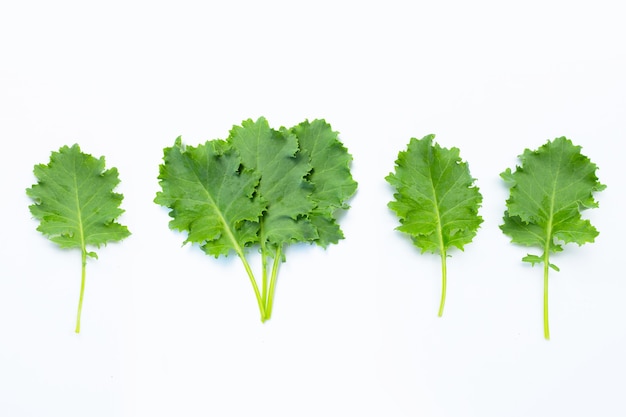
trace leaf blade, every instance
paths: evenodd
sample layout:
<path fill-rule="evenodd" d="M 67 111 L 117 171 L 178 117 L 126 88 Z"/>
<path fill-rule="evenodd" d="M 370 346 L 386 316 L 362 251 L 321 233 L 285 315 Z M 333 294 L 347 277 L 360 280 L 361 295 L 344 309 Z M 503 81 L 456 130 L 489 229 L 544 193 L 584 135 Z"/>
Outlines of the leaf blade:
<path fill-rule="evenodd" d="M 340 210 L 347 210 L 350 206 L 346 203 L 356 192 L 358 184 L 351 175 L 350 168 L 352 157 L 339 139 L 337 132 L 333 131 L 331 125 L 322 119 L 317 119 L 310 122 L 306 120 L 290 129 L 298 139 L 301 151 L 309 155 L 312 168 L 308 179 L 313 186 L 312 198 L 316 205 L 309 215 L 317 231 L 318 237 L 315 241 L 319 246 L 326 247 L 332 243 L 336 243 L 344 237 L 337 220 L 337 215 Z"/>
<path fill-rule="evenodd" d="M 310 241 L 317 238 L 317 233 L 308 216 L 314 205 L 311 196 L 311 185 L 304 179 L 311 169 L 307 155 L 300 152 L 297 138 L 288 132 L 273 130 L 265 118 L 261 117 L 255 121 L 248 119 L 239 126 L 234 126 L 227 141 L 239 152 L 243 166 L 259 175 L 260 179 L 257 191 L 261 199 L 268 203 L 262 217 L 261 244 L 269 244 L 275 247 L 292 242 Z"/>
<path fill-rule="evenodd" d="M 112 191 L 119 183 L 118 172 L 116 168 L 105 169 L 105 157 L 97 158 L 81 152 L 79 145 L 75 144 L 71 147 L 65 146 L 61 147 L 58 152 L 52 152 L 49 163 L 35 165 L 34 172 L 38 182 L 26 190 L 27 195 L 35 202 L 28 207 L 31 213 L 40 223 L 36 229 L 63 248 L 84 248 L 88 245 L 98 247 L 112 241 L 119 241 L 130 235 L 128 229 L 114 220 L 124 212 L 120 207 L 123 196 Z"/>
<path fill-rule="evenodd" d="M 264 202 L 257 198 L 252 198 L 259 181 L 259 175 L 249 171 L 240 172 L 241 161 L 237 152 L 222 141 L 209 141 L 196 147 L 183 146 L 180 136 L 173 146 L 164 149 L 163 163 L 160 167 L 159 181 L 162 190 L 157 193 L 154 202 L 170 209 L 170 228 L 188 233 L 185 242 L 198 243 L 207 253 L 216 257 L 227 255 L 233 250 L 242 256 L 244 247 L 254 241 L 258 230 L 258 221 L 265 207 Z"/>
<path fill-rule="evenodd" d="M 471 177 L 467 164 L 460 159 L 458 148 L 445 149 L 433 143 L 435 135 L 428 135 L 421 139 L 412 138 L 406 150 L 398 154 L 395 172 L 388 175 L 385 179 L 395 188 L 394 199 L 388 205 L 400 219 L 398 230 L 410 235 L 415 245 L 424 252 L 445 253 L 452 246 L 461 249 L 473 239 L 483 219 L 477 213 L 483 198 Z"/>
<path fill-rule="evenodd" d="M 562 244 L 573 243 L 580 245 L 593 242 L 599 233 L 588 220 L 582 219 L 581 212 L 585 209 L 599 206 L 594 198 L 594 193 L 605 188 L 599 181 L 595 174 L 597 166 L 581 153 L 581 146 L 575 146 L 567 137 L 560 137 L 546 143 L 534 151 L 527 149 L 520 156 L 521 166 L 517 166 L 514 172 L 509 167 L 500 175 L 510 187 L 510 195 L 506 202 L 507 208 L 504 215 L 504 222 L 500 227 L 503 233 L 509 236 L 512 242 L 541 248 L 544 252 L 539 256 L 530 253 L 521 260 L 533 264 L 544 263 L 544 339 L 550 339 L 548 312 L 548 281 L 550 268 L 559 271 L 558 267 L 550 262 L 550 254 L 564 250 Z"/>
<path fill-rule="evenodd" d="M 593 242 L 599 233 L 589 221 L 581 218 L 581 211 L 599 206 L 594 197 L 594 193 L 602 190 L 606 187 L 599 182 L 595 173 L 597 166 L 581 153 L 581 147 L 575 145 L 566 137 L 559 137 L 543 145 L 535 151 L 526 149 L 520 157 L 521 166 L 517 166 L 515 172 L 508 169 L 501 176 L 506 177 L 511 188 L 504 219 L 504 224 L 500 226 L 501 230 L 511 238 L 512 242 L 532 246 L 547 247 L 551 253 L 562 250 L 560 242 L 581 244 Z"/>

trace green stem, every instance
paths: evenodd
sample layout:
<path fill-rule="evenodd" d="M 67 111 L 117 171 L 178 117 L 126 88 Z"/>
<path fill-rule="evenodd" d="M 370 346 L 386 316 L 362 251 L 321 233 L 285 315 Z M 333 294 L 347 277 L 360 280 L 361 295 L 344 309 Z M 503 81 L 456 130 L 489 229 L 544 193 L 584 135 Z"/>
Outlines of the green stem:
<path fill-rule="evenodd" d="M 276 251 L 272 267 L 268 296 L 266 306 L 266 320 L 270 319 L 272 311 L 275 288 L 277 280 L 277 275 L 279 266 L 281 262 L 282 254 L 282 246 L 279 246 Z"/>
<path fill-rule="evenodd" d="M 81 283 L 79 300 L 78 307 L 76 324 L 75 333 L 80 333 L 80 327 L 82 308 L 84 293 L 86 273 L 86 263 L 87 253 L 84 247 L 81 254 Z"/>
<path fill-rule="evenodd" d="M 80 325 L 84 292 L 86 273 L 86 267 L 87 251 L 81 212 L 80 199 L 78 192 L 79 189 L 76 175 L 74 179 L 76 207 L 76 211 L 78 218 L 79 235 L 81 246 L 81 284 L 75 332 L 78 334 L 80 333 Z"/>
<path fill-rule="evenodd" d="M 261 245 L 262 267 L 262 302 L 265 307 L 265 311 L 267 311 L 268 288 L 267 269 L 267 259 L 268 255 L 264 244 Z M 265 316 L 264 319 L 268 319 Z"/>
<path fill-rule="evenodd" d="M 438 315 L 440 317 L 442 317 L 444 308 L 446 295 L 447 277 L 447 270 L 446 261 L 447 255 L 444 249 L 441 254 L 442 274 L 442 289 L 440 305 Z"/>
<path fill-rule="evenodd" d="M 550 339 L 549 323 L 548 306 L 548 287 L 549 261 L 549 253 L 547 249 L 544 253 L 544 297 L 543 302 L 544 312 L 543 316 L 544 334 L 545 339 L 548 340 Z"/>
<path fill-rule="evenodd" d="M 264 303 L 255 278 L 251 268 L 243 252 L 239 248 L 238 247 L 236 251 L 243 264 L 251 283 L 256 297 L 260 312 L 261 317 L 261 321 L 264 322 L 265 312 Z"/>
<path fill-rule="evenodd" d="M 267 302 L 267 293 L 268 289 L 267 272 L 267 258 L 268 256 L 264 231 L 264 222 L 261 220 L 259 227 L 260 245 L 261 249 L 262 275 L 262 288 L 261 292 L 262 302 L 266 310 Z M 265 313 L 262 318 L 262 321 L 265 321 Z"/>
<path fill-rule="evenodd" d="M 548 220 L 548 223 L 546 227 L 546 237 L 543 256 L 544 272 L 544 298 L 543 302 L 544 306 L 543 320 L 544 328 L 544 336 L 546 340 L 550 339 L 548 308 L 548 278 L 550 263 L 549 257 L 552 241 L 553 243 L 553 225 L 555 206 L 555 202 L 558 173 L 558 170 L 554 178 L 553 187 Z"/>
<path fill-rule="evenodd" d="M 441 256 L 442 274 L 442 289 L 440 305 L 438 313 L 438 317 L 442 317 L 445 303 L 447 279 L 446 256 L 447 258 L 446 250 L 446 246 L 444 241 L 441 217 L 441 211 L 437 197 L 437 192 L 435 188 L 434 183 L 432 179 L 432 171 L 431 173 L 431 179 L 432 193 L 433 199 L 435 203 L 436 209 L 436 215 L 437 233 L 439 249 L 439 252 Z"/>

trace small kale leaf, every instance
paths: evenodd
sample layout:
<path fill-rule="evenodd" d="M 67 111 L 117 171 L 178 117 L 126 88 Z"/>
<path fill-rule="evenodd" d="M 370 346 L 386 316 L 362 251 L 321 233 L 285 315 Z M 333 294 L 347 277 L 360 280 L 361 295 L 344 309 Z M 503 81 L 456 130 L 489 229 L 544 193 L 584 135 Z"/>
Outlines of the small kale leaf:
<path fill-rule="evenodd" d="M 548 313 L 548 267 L 558 271 L 558 267 L 550 262 L 550 254 L 562 251 L 565 243 L 575 243 L 579 245 L 593 242 L 599 233 L 589 220 L 581 219 L 581 212 L 586 209 L 598 207 L 593 194 L 606 188 L 601 184 L 596 175 L 597 166 L 587 157 L 581 154 L 581 148 L 565 137 L 559 137 L 534 150 L 525 149 L 520 157 L 521 165 L 516 167 L 515 172 L 508 168 L 501 174 L 502 179 L 510 186 L 510 195 L 506 203 L 507 209 L 504 215 L 504 222 L 500 227 L 504 234 L 508 235 L 512 242 L 527 246 L 538 247 L 544 251 L 541 255 L 528 254 L 522 260 L 533 264 L 544 263 L 544 337 L 550 339 Z"/>
<path fill-rule="evenodd" d="M 30 213 L 41 222 L 36 229 L 63 248 L 80 248 L 82 256 L 81 286 L 75 333 L 80 333 L 80 323 L 85 283 L 86 257 L 97 258 L 96 252 L 87 250 L 88 246 L 99 247 L 109 242 L 119 241 L 131 235 L 128 229 L 115 221 L 124 211 L 119 207 L 124 196 L 112 191 L 119 183 L 118 172 L 116 168 L 105 169 L 105 157 L 96 158 L 81 151 L 76 143 L 72 147 L 64 146 L 57 152 L 52 152 L 48 165 L 39 164 L 34 167 L 34 174 L 38 182 L 25 191 L 35 202 L 29 206 Z"/>
<path fill-rule="evenodd" d="M 483 198 L 475 184 L 475 179 L 471 177 L 467 163 L 461 160 L 459 148 L 446 149 L 433 142 L 435 135 L 430 134 L 421 139 L 411 138 L 406 151 L 399 152 L 395 165 L 395 172 L 388 175 L 385 180 L 395 188 L 394 199 L 388 205 L 400 219 L 398 230 L 409 235 L 414 243 L 422 252 L 438 253 L 441 257 L 442 267 L 442 293 L 438 315 L 442 316 L 445 303 L 447 276 L 446 260 L 449 250 L 453 247 L 463 250 L 464 246 L 472 241 L 483 219 L 477 214 Z"/>

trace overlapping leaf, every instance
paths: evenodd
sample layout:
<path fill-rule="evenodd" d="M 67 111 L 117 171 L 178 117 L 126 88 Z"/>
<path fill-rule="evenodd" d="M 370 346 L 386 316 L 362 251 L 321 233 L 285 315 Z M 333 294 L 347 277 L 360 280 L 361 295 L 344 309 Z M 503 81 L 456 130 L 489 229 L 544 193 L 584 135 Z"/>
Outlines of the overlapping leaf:
<path fill-rule="evenodd" d="M 239 152 L 243 166 L 259 175 L 260 179 L 257 192 L 261 199 L 268 204 L 261 220 L 262 226 L 259 235 L 259 240 L 276 246 L 291 242 L 313 241 L 317 236 L 317 232 L 308 217 L 309 212 L 313 209 L 314 203 L 311 197 L 312 187 L 305 179 L 311 168 L 307 154 L 299 150 L 298 139 L 287 131 L 275 131 L 263 117 L 255 122 L 251 120 L 244 121 L 241 126 L 234 126 L 227 141 Z"/>
<path fill-rule="evenodd" d="M 241 169 L 241 157 L 230 145 L 223 141 L 210 141 L 196 147 L 183 146 L 180 136 L 173 146 L 164 150 L 164 164 L 161 165 L 159 178 L 162 189 L 155 198 L 156 203 L 170 208 L 170 228 L 188 232 L 186 241 L 200 244 L 207 253 L 215 256 L 226 255 L 231 251 L 242 253 L 243 247 L 256 240 L 259 227 L 259 220 L 266 206 L 262 200 L 254 196 L 260 177 L 258 173 Z"/>
<path fill-rule="evenodd" d="M 290 129 L 298 137 L 301 152 L 308 154 L 313 168 L 308 177 L 309 181 L 314 185 L 311 197 L 315 203 L 314 209 L 310 212 L 309 217 L 317 230 L 318 236 L 315 242 L 321 246 L 325 247 L 332 243 L 336 243 L 344 237 L 338 224 L 336 216 L 338 209 L 348 209 L 346 201 L 356 192 L 357 184 L 352 177 L 350 171 L 351 156 L 338 138 L 338 133 L 333 131 L 330 125 L 323 120 L 315 120 L 311 122 L 305 121 Z"/>
<path fill-rule="evenodd" d="M 356 191 L 356 184 L 352 179 L 349 169 L 350 156 L 325 121 L 306 122 L 291 129 L 272 129 L 263 117 L 256 121 L 246 120 L 239 126 L 234 126 L 226 140 L 213 140 L 195 148 L 183 148 L 179 138 L 174 147 L 166 149 L 159 177 L 162 189 L 154 201 L 171 209 L 171 228 L 189 232 L 187 241 L 202 244 L 207 253 L 218 256 L 234 250 L 242 260 L 255 292 L 263 321 L 270 317 L 278 265 L 284 258 L 284 247 L 295 242 L 316 242 L 323 246 L 336 242 L 343 237 L 335 218 L 335 210 L 348 208 L 346 201 Z M 243 249 L 259 243 L 262 260 L 262 285 L 258 285 Z M 268 260 L 274 258 L 270 277 L 268 277 Z"/>

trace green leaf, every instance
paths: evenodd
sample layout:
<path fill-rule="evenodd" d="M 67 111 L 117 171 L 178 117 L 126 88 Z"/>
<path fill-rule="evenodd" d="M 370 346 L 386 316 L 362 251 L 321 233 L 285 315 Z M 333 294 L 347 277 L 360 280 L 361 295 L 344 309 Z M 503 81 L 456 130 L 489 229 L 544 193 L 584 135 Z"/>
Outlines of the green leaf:
<path fill-rule="evenodd" d="M 210 141 L 196 147 L 183 146 L 180 136 L 172 147 L 164 149 L 164 162 L 160 167 L 159 181 L 163 191 L 158 192 L 154 201 L 158 204 L 170 208 L 170 228 L 188 233 L 186 242 L 198 243 L 206 253 L 217 257 L 234 251 L 241 256 L 245 246 L 255 241 L 259 228 L 259 220 L 266 206 L 262 200 L 253 196 L 260 178 L 259 174 L 248 170 L 241 170 L 241 160 L 238 153 L 229 145 L 222 141 Z"/>
<path fill-rule="evenodd" d="M 400 152 L 397 159 L 395 174 L 390 174 L 386 179 L 396 190 L 394 196 L 396 200 L 389 203 L 389 207 L 399 216 L 401 225 L 397 229 L 413 237 L 414 244 L 424 252 L 445 254 L 449 248 L 454 246 L 461 249 L 473 239 L 482 220 L 478 213 L 478 209 L 482 201 L 482 197 L 477 187 L 473 186 L 474 180 L 470 175 L 468 165 L 460 159 L 458 148 L 446 149 L 432 143 L 435 135 L 428 135 L 420 140 L 412 138 L 406 151 Z"/>
<path fill-rule="evenodd" d="M 71 147 L 64 146 L 57 152 L 53 152 L 48 165 L 39 164 L 33 169 L 38 182 L 28 189 L 26 194 L 36 202 L 29 207 L 33 216 L 40 220 L 38 230 L 64 248 L 84 248 L 88 245 L 99 247 L 108 242 L 121 240 L 130 234 L 127 228 L 114 221 L 124 212 L 120 207 L 123 195 L 112 192 L 119 182 L 117 168 L 106 169 L 104 157 L 97 159 L 90 155 L 82 153 L 79 147 L 76 143 Z"/>
<path fill-rule="evenodd" d="M 172 147 L 164 149 L 163 163 L 160 167 L 159 182 L 162 189 L 155 197 L 154 202 L 170 209 L 170 228 L 188 233 L 186 241 L 199 244 L 206 253 L 213 256 L 228 255 L 232 250 L 239 256 L 251 282 L 263 318 L 265 313 L 259 290 L 244 251 L 246 246 L 258 240 L 257 235 L 260 229 L 259 222 L 266 207 L 266 203 L 255 195 L 259 183 L 260 175 L 241 166 L 241 157 L 227 142 L 219 140 L 208 141 L 196 147 L 184 146 L 179 136 Z"/>
<path fill-rule="evenodd" d="M 457 148 L 445 149 L 433 143 L 434 135 L 428 135 L 421 139 L 412 138 L 406 151 L 400 152 L 396 161 L 395 172 L 388 175 L 386 179 L 396 190 L 394 195 L 395 201 L 391 201 L 388 205 L 398 216 L 401 224 L 397 229 L 411 236 L 414 243 L 423 252 L 439 253 L 442 259 L 442 298 L 438 315 L 442 316 L 445 299 L 446 273 L 446 259 L 449 248 L 456 247 L 462 250 L 464 246 L 472 241 L 483 220 L 477 213 L 483 198 L 477 187 L 473 185 L 475 180 L 471 177 L 467 163 L 462 161 Z"/>
<path fill-rule="evenodd" d="M 272 129 L 264 117 L 254 121 L 249 119 L 232 128 L 227 140 L 214 140 L 196 148 L 182 146 L 179 138 L 174 147 L 165 149 L 159 177 L 162 191 L 158 193 L 155 202 L 171 209 L 171 228 L 188 232 L 187 241 L 201 244 L 206 252 L 215 256 L 224 255 L 234 250 L 244 265 L 257 299 L 262 321 L 270 319 L 279 264 L 285 260 L 284 247 L 297 242 L 316 242 L 324 246 L 337 241 L 342 235 L 334 217 L 336 209 L 347 209 L 346 199 L 353 194 L 356 187 L 348 168 L 350 157 L 328 125 L 324 121 L 311 123 L 319 130 L 310 130 L 308 121 L 292 129 Z M 245 249 L 256 245 L 260 246 L 262 278 L 259 285 L 246 258 Z"/>
<path fill-rule="evenodd" d="M 500 227 L 505 234 L 511 237 L 512 242 L 527 246 L 537 247 L 543 251 L 542 256 L 528 255 L 523 260 L 534 263 L 544 263 L 544 333 L 547 340 L 549 336 L 547 292 L 548 268 L 559 269 L 549 261 L 550 254 L 561 251 L 564 243 L 575 243 L 579 245 L 592 242 L 598 236 L 598 232 L 589 221 L 581 218 L 582 210 L 599 206 L 594 198 L 594 193 L 602 190 L 606 187 L 598 181 L 595 172 L 597 168 L 587 157 L 581 154 L 579 146 L 574 146 L 570 140 L 564 137 L 560 137 L 546 143 L 535 151 L 526 149 L 520 157 L 521 166 L 517 166 L 514 172 L 509 168 L 500 175 L 511 188 L 503 223 Z"/>
<path fill-rule="evenodd" d="M 309 155 L 312 169 L 307 179 L 313 184 L 313 192 L 311 196 L 315 206 L 308 216 L 317 230 L 318 238 L 314 241 L 321 246 L 326 247 L 332 243 L 336 243 L 344 237 L 337 221 L 338 210 L 345 210 L 349 208 L 347 201 L 356 193 L 357 185 L 350 172 L 351 156 L 339 140 L 338 133 L 333 131 L 330 125 L 323 120 L 318 119 L 311 122 L 305 121 L 290 129 L 298 138 L 301 151 Z"/>
<path fill-rule="evenodd" d="M 529 255 L 525 256 L 522 260 L 525 262 L 531 263 L 534 267 L 535 264 L 541 263 L 543 262 L 543 258 L 540 257 L 535 255 L 527 254 Z"/>
<path fill-rule="evenodd" d="M 275 247 L 291 242 L 309 241 L 317 238 L 317 233 L 307 216 L 315 205 L 311 198 L 312 186 L 304 179 L 311 169 L 307 153 L 299 152 L 298 139 L 287 131 L 277 131 L 271 128 L 265 118 L 260 118 L 255 122 L 250 119 L 243 122 L 241 126 L 234 126 L 227 141 L 239 152 L 243 166 L 260 176 L 257 194 L 266 204 L 266 210 L 263 214 L 259 238 L 262 245 L 269 244 Z"/>
<path fill-rule="evenodd" d="M 105 169 L 105 157 L 97 158 L 82 152 L 77 144 L 71 147 L 64 146 L 57 152 L 52 152 L 49 163 L 35 165 L 34 172 L 38 182 L 25 191 L 35 202 L 29 206 L 30 213 L 41 222 L 36 229 L 63 248 L 80 248 L 82 255 L 82 278 L 76 332 L 80 332 L 80 313 L 82 305 L 85 274 L 86 257 L 98 258 L 94 251 L 87 251 L 87 246 L 99 247 L 109 242 L 118 241 L 130 235 L 128 229 L 114 220 L 124 212 L 120 207 L 123 196 L 112 191 L 119 183 L 117 168 Z"/>
<path fill-rule="evenodd" d="M 522 261 L 530 263 L 531 263 L 533 267 L 535 264 L 539 264 L 544 262 L 544 259 L 541 257 L 536 255 L 528 254 L 528 255 L 522 258 Z M 558 272 L 560 269 L 555 265 L 549 262 L 548 266 Z"/>
<path fill-rule="evenodd" d="M 507 178 L 511 187 L 502 230 L 512 238 L 513 242 L 529 246 L 539 246 L 553 252 L 562 248 L 560 242 L 581 244 L 593 242 L 598 233 L 589 221 L 581 218 L 581 210 L 598 206 L 593 196 L 594 192 L 602 190 L 606 187 L 599 183 L 595 173 L 597 167 L 585 156 L 580 153 L 580 148 L 564 137 L 560 137 L 534 151 L 526 149 L 520 157 L 522 165 L 517 167 L 513 174 L 509 169 L 500 175 Z"/>

